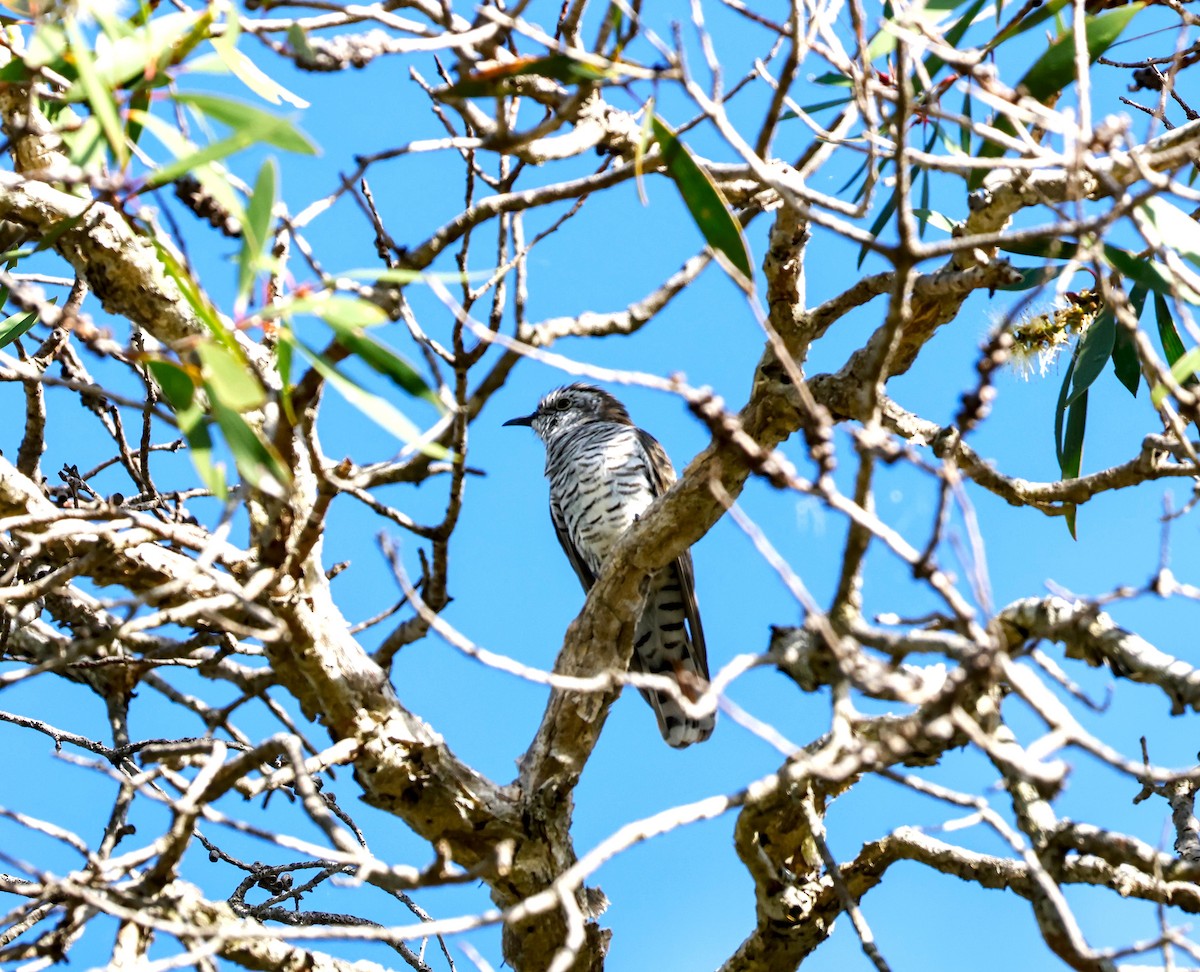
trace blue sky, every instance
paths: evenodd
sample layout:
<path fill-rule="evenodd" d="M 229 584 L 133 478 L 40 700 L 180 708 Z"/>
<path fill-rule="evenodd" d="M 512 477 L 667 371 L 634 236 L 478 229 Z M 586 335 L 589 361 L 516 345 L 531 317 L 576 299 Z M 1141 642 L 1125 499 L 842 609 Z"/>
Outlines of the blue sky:
<path fill-rule="evenodd" d="M 472 426 L 468 463 L 486 474 L 470 478 L 451 556 L 449 622 L 471 640 L 533 666 L 549 668 L 583 597 L 549 523 L 541 446 L 528 430 L 501 427 L 569 376 L 539 362 L 524 362 Z M 603 867 L 594 879 L 610 897 L 611 969 L 692 969 L 717 966 L 754 927 L 753 890 L 732 849 L 733 814 L 637 846 Z M 1079 514 L 1079 540 L 1072 540 L 1062 522 L 971 488 L 996 604 L 1046 592 L 1048 583 L 1083 596 L 1146 582 L 1158 565 L 1163 496 L 1179 509 L 1191 495 L 1187 480 L 1102 496 Z M 530 256 L 529 320 L 620 308 L 650 291 L 700 247 L 700 237 L 668 180 L 650 177 L 644 207 L 630 183 L 605 193 Z M 780 754 L 724 717 L 712 741 L 679 753 L 661 744 L 648 706 L 628 692 L 615 705 L 577 793 L 576 846 L 583 853 L 623 824 L 686 801 L 736 790 L 779 767 Z M 1004 969 L 1049 961 L 1025 901 L 904 864 L 867 898 L 862 909 L 893 967 Z M 293 72 L 243 39 L 243 46 L 272 74 L 313 103 L 295 118 L 323 149 L 320 158 L 280 157 L 283 195 L 292 213 L 333 189 L 355 156 L 441 133 L 417 88 L 404 80 L 407 59 L 384 59 L 363 70 L 316 76 Z M 598 341 L 566 339 L 552 350 L 593 366 L 685 375 L 692 386 L 711 385 L 734 408 L 743 402 L 764 341 L 754 313 L 736 287 L 713 265 L 641 333 Z M 541 717 L 545 690 L 485 669 L 434 635 L 401 651 L 391 674 L 402 702 L 431 723 L 462 758 L 500 783 L 509 780 Z M 726 518 L 695 547 L 697 586 L 713 668 L 766 648 L 771 626 L 799 623 L 802 611 L 740 530 Z M 947 424 L 973 381 L 976 347 L 1016 295 L 975 296 L 888 393 L 928 419 Z M 1001 375 L 993 415 L 971 441 L 1004 472 L 1038 481 L 1057 478 L 1051 422 L 1062 366 L 1040 381 Z M 811 499 L 752 482 L 740 501 L 822 605 L 830 603 L 846 522 Z M 49 757 L 50 742 L 0 723 L 0 734 L 25 810 L 94 838 L 101 824 L 94 807 L 113 787 L 96 772 Z M 449 154 L 408 157 L 373 168 L 368 175 L 385 224 L 399 243 L 415 244 L 462 207 L 460 162 Z M 1071 675 L 1096 697 L 1115 691 L 1108 712 L 1086 718 L 1107 741 L 1135 759 L 1141 734 L 1159 765 L 1190 765 L 1197 745 L 1156 692 L 1071 663 Z M 398 593 L 375 543 L 383 523 L 344 496 L 333 505 L 325 537 L 327 563 L 352 562 L 333 587 L 348 620 L 361 622 L 394 601 Z M 833 804 L 826 822 L 833 851 L 842 859 L 900 824 L 937 827 L 956 813 L 886 781 L 866 780 Z M 1074 769 L 1059 813 L 1162 843 L 1168 808 L 1158 800 L 1131 806 L 1137 788 L 1081 753 L 1066 754 Z M 1107 373 L 1095 387 L 1083 469 L 1091 472 L 1134 455 L 1144 435 L 1160 428 L 1143 387 L 1135 400 Z M 765 667 L 745 675 L 730 692 L 736 702 L 802 746 L 829 727 L 829 693 L 803 694 L 781 675 Z M 100 739 L 106 734 L 100 701 L 76 685 L 39 679 L 4 692 L 0 705 Z M 877 474 L 879 514 L 919 548 L 929 536 L 937 494 L 935 479 L 901 463 Z M 614 387 L 637 421 L 660 439 L 680 469 L 708 442 L 707 433 L 676 398 L 643 389 Z M 1112 945 L 1156 934 L 1154 909 L 1105 892 L 1070 890 L 1067 895 L 1094 946 Z M 328 270 L 376 266 L 370 227 L 345 199 L 311 225 L 309 237 Z M 1112 613 L 1168 653 L 1189 657 L 1193 614 L 1187 601 L 1144 598 L 1113 605 Z M 320 426 L 326 453 L 363 463 L 393 455 L 399 445 L 331 393 Z M 809 304 L 825 300 L 884 264 L 871 258 L 856 270 L 857 248 L 818 228 L 806 253 Z M 866 611 L 919 615 L 936 604 L 903 563 L 875 548 L 866 574 Z M 396 820 L 360 805 L 348 770 L 333 787 L 380 857 L 423 866 L 431 852 Z M 106 458 L 111 447 L 62 399 L 44 470 Z M 184 222 L 198 276 L 223 310 L 232 302 L 236 244 L 207 234 Z M 808 373 L 837 367 L 880 323 L 886 307 L 878 300 L 842 320 L 814 351 Z M 976 755 L 952 753 L 926 775 L 948 785 L 984 793 L 1002 811 L 1007 798 L 993 787 L 995 772 Z M 715 9 L 708 16 L 730 80 L 746 68 L 764 36 Z M 174 708 L 146 691 L 133 709 L 133 737 L 201 734 L 203 724 L 182 725 Z M 406 923 L 402 909 L 369 892 L 349 890 L 315 898 L 310 906 L 353 910 L 384 923 Z M 384 490 L 380 496 L 419 519 L 439 516 L 446 484 L 436 481 Z M 437 918 L 484 908 L 485 890 L 471 886 L 423 892 L 418 900 Z M 0 819 L 0 846 L 63 870 L 78 863 Z M 866 967 L 848 921 L 806 966 L 821 969 Z M 1172 528 L 1172 567 L 1183 581 L 1198 574 L 1194 517 L 1184 517 Z M 412 306 L 431 335 L 447 335 L 452 318 L 432 295 L 410 286 Z M 184 873 L 218 899 L 233 887 L 193 850 Z M 1097 116 L 1116 110 L 1124 76 L 1100 72 L 1093 96 Z M 994 835 L 977 826 L 941 836 L 973 849 L 1006 853 Z M 265 819 L 315 841 L 319 833 L 279 800 Z M 966 215 L 962 184 L 938 185 L 935 207 L 954 220 Z M 280 852 L 221 831 L 221 846 L 277 861 Z M 776 151 L 793 156 L 810 136 L 795 121 L 784 125 Z M 590 156 L 532 176 L 533 185 L 596 167 Z M 855 465 L 846 435 L 838 434 L 839 482 L 848 491 Z M 760 216 L 746 233 L 756 265 L 763 259 L 768 218 Z M 493 930 L 470 935 L 471 942 L 499 968 L 498 934 Z M 691 114 L 669 89 L 661 91 L 660 112 L 675 124 Z M 489 237 L 482 232 L 472 249 L 472 270 L 495 265 Z M 1028 743 L 1043 730 L 1011 700 L 1019 738 Z M 264 735 L 279 729 L 263 712 L 245 711 L 243 729 Z M 177 670 L 165 678 L 187 691 L 212 692 L 210 684 Z M 186 481 L 191 471 L 182 457 L 162 462 L 164 480 Z M 688 143 L 725 161 L 732 156 L 700 131 Z M 849 173 L 836 165 L 813 186 L 833 193 Z M 262 154 L 248 151 L 231 168 L 252 180 Z M 415 575 L 419 543 L 392 530 Z M 561 214 L 562 209 L 528 214 L 528 236 Z M 234 91 L 229 79 L 196 78 L 197 89 Z M 416 419 L 429 421 L 433 413 L 407 399 L 394 400 Z M 783 448 L 804 474 L 811 467 L 797 442 Z M 550 23 L 558 4 L 541 3 L 526 16 Z M 382 947 L 363 946 L 362 955 L 398 966 Z M 386 622 L 361 637 L 368 650 L 389 630 Z M 226 813 L 254 818 L 254 808 L 225 800 Z M 20 443 L 15 425 L 0 440 L 6 456 Z M 967 572 L 947 545 L 940 556 L 961 577 Z M 145 834 L 161 824 L 161 809 L 146 808 Z M 194 512 L 213 523 L 218 505 L 199 502 Z M 19 389 L 0 387 L 7 408 L 19 407 Z M 85 954 L 101 956 L 108 943 L 98 934 Z M 0 786 L 0 805 L 17 804 L 15 792 Z M 384 330 L 407 353 L 401 326 Z M 633 110 L 634 99 L 612 92 L 616 106 Z"/>

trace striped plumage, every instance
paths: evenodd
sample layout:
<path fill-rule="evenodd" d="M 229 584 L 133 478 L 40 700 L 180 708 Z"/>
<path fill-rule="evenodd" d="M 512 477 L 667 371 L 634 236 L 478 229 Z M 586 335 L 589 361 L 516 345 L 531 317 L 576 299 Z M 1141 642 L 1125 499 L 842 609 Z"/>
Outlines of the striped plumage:
<path fill-rule="evenodd" d="M 550 512 L 560 543 L 586 592 L 593 585 L 616 541 L 676 478 L 666 453 L 654 438 L 634 425 L 622 403 L 599 388 L 577 383 L 552 391 L 543 398 L 534 413 L 504 423 L 531 426 L 546 446 L 546 475 L 550 482 Z M 631 670 L 675 677 L 686 697 L 696 699 L 709 682 L 705 641 L 695 598 L 692 561 L 689 552 L 651 577 L 646 604 L 635 631 Z M 714 718 L 691 719 L 667 693 L 641 691 L 654 710 L 663 738 L 675 748 L 707 739 L 713 730 Z"/>

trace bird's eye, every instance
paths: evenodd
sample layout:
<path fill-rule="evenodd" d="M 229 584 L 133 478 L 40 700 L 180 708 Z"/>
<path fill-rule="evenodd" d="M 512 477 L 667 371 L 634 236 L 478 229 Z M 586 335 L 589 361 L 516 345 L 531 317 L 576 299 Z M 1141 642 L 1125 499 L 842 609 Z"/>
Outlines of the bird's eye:
<path fill-rule="evenodd" d="M 559 411 L 567 411 L 571 406 L 570 400 L 565 399 L 558 399 L 554 404 L 554 408 Z"/>

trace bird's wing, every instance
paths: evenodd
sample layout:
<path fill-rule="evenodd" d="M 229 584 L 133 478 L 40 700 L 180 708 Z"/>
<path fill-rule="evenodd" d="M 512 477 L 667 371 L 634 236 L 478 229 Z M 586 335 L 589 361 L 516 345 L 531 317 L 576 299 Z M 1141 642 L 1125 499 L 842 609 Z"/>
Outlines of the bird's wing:
<path fill-rule="evenodd" d="M 596 576 L 583 559 L 569 536 L 563 516 L 555 503 L 551 499 L 550 508 L 551 516 L 558 541 L 582 585 L 585 592 L 589 590 L 596 580 Z"/>
<path fill-rule="evenodd" d="M 706 681 L 709 677 L 706 644 L 695 594 L 693 562 L 690 553 L 686 552 L 673 563 L 679 577 L 681 598 L 692 639 L 694 658 Z M 660 443 L 650 434 L 640 428 L 636 430 L 639 442 L 647 456 L 652 488 L 656 497 L 663 495 L 677 479 L 676 475 L 669 458 Z"/>
<path fill-rule="evenodd" d="M 663 495 L 676 480 L 676 475 L 670 460 L 662 446 L 652 435 L 637 427 L 636 432 L 638 441 L 647 458 L 651 484 L 655 497 Z"/>

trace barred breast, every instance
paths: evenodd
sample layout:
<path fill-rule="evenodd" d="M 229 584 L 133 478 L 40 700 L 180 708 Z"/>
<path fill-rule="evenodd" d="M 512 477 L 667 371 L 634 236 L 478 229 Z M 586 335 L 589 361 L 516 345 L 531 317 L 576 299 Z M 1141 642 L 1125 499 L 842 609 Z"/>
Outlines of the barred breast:
<path fill-rule="evenodd" d="M 554 442 L 547 451 L 546 474 L 549 480 L 552 513 L 594 575 L 598 575 L 602 564 L 619 538 L 652 503 L 654 496 L 645 457 L 634 428 L 610 423 L 592 423 Z"/>

